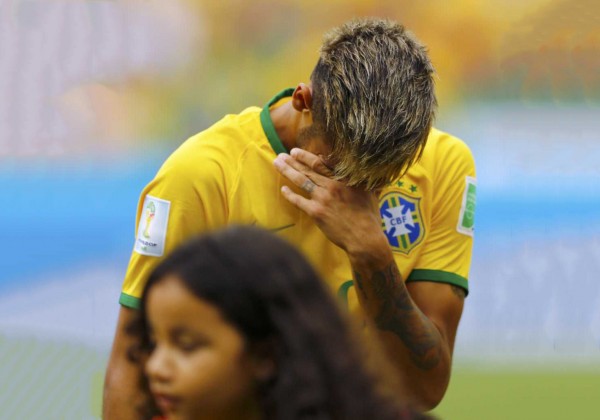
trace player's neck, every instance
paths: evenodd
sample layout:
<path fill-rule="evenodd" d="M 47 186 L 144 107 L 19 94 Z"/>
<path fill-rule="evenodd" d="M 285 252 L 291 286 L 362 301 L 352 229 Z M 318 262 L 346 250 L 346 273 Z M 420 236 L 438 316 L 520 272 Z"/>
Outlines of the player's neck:
<path fill-rule="evenodd" d="M 298 112 L 292 105 L 291 101 L 270 110 L 270 113 L 274 128 L 282 143 L 288 151 L 298 146 L 297 141 L 299 132 L 307 124 L 306 117 L 302 112 Z"/>

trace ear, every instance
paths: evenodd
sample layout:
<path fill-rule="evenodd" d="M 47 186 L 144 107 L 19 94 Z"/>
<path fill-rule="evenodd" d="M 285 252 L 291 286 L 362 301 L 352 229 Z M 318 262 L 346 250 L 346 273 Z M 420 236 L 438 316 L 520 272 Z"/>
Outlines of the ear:
<path fill-rule="evenodd" d="M 259 344 L 256 344 L 253 350 L 252 365 L 252 369 L 253 377 L 259 382 L 267 382 L 276 375 L 276 367 L 275 354 L 273 344 L 270 340 Z"/>
<path fill-rule="evenodd" d="M 292 96 L 292 105 L 297 111 L 302 112 L 306 110 L 310 111 L 312 108 L 312 90 L 311 86 L 300 82 L 296 88 Z"/>
<path fill-rule="evenodd" d="M 267 382 L 274 377 L 276 372 L 276 367 L 274 359 L 257 359 L 254 361 L 253 372 L 253 376 L 257 382 L 262 383 Z"/>

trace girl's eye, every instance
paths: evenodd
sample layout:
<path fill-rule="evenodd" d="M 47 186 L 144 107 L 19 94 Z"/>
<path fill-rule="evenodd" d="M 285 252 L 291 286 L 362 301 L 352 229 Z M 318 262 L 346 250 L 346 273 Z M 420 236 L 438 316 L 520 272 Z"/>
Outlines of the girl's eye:
<path fill-rule="evenodd" d="M 175 338 L 174 343 L 178 348 L 184 352 L 191 352 L 206 346 L 208 345 L 208 341 L 204 337 L 200 337 L 192 335 L 185 334 Z"/>
<path fill-rule="evenodd" d="M 192 340 L 182 339 L 177 343 L 180 349 L 185 352 L 191 352 L 197 349 L 203 345 L 203 343 L 196 340 Z"/>

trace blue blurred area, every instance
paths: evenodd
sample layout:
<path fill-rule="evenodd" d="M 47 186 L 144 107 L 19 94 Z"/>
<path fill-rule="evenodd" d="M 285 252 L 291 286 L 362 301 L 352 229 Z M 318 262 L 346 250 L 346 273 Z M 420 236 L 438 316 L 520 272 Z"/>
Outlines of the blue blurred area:
<path fill-rule="evenodd" d="M 80 162 L 76 164 L 59 164 L 46 161 L 38 165 L 28 165 L 25 169 L 16 165 L 4 165 L 0 173 L 0 188 L 6 204 L 2 206 L 3 268 L 0 277 L 0 292 L 15 287 L 28 287 L 30 282 L 42 279 L 46 273 L 68 271 L 71 265 L 107 263 L 125 269 L 134 239 L 136 205 L 141 190 L 152 178 L 169 152 L 163 151 L 148 155 L 108 162 Z M 476 254 L 486 254 L 505 247 L 513 247 L 533 237 L 551 240 L 559 236 L 575 236 L 588 234 L 591 228 L 600 226 L 600 185 L 596 182 L 583 183 L 579 180 L 553 181 L 550 185 L 542 179 L 530 179 L 522 186 L 486 186 L 486 171 L 482 167 L 478 181 Z"/>
<path fill-rule="evenodd" d="M 546 238 L 551 241 L 559 237 L 582 236 L 590 235 L 593 231 L 600 232 L 600 185 L 595 179 L 583 185 L 581 181 L 569 181 L 553 182 L 551 186 L 543 185 L 529 178 L 527 188 L 515 188 L 511 186 L 486 188 L 485 180 L 480 175 L 478 182 L 476 220 L 476 235 L 475 246 L 484 249 L 489 247 L 512 246 L 525 242 L 534 237 L 539 239 Z"/>
<path fill-rule="evenodd" d="M 169 152 L 155 152 L 151 155 L 108 161 L 100 161 L 89 158 L 79 162 L 53 162 L 46 160 L 37 164 L 29 162 L 25 167 L 16 162 L 2 164 L 0 171 L 0 188 L 4 203 L 0 212 L 2 223 L 2 270 L 0 274 L 0 293 L 16 288 L 27 288 L 32 282 L 43 281 L 45 275 L 70 271 L 73 266 L 108 264 L 125 268 L 134 240 L 135 218 L 138 197 L 145 184 L 150 181 Z"/>
<path fill-rule="evenodd" d="M 458 360 L 491 362 L 510 359 L 526 361 L 561 360 L 570 363 L 599 360 L 600 328 L 600 210 L 600 146 L 596 137 L 598 121 L 595 111 L 587 107 L 562 108 L 488 104 L 473 107 L 447 120 L 440 128 L 460 137 L 471 147 L 477 165 L 477 196 L 476 229 L 468 297 L 459 330 L 455 353 Z M 54 334 L 70 334 L 82 340 L 87 333 L 108 347 L 112 336 L 118 310 L 117 298 L 134 241 L 136 207 L 141 190 L 152 178 L 171 150 L 154 147 L 151 153 L 141 150 L 108 158 L 88 157 L 76 162 L 72 156 L 69 162 L 49 159 L 3 162 L 0 167 L 2 242 L 0 284 L 0 318 L 6 331 L 50 331 Z"/>

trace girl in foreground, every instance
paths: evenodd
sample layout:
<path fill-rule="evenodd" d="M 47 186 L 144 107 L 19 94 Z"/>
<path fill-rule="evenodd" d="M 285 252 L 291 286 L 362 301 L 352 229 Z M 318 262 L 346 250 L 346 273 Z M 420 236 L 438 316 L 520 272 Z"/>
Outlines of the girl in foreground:
<path fill-rule="evenodd" d="M 151 274 L 141 299 L 140 317 L 129 329 L 139 340 L 139 346 L 132 350 L 131 358 L 144 366 L 143 386 L 148 396 L 142 410 L 142 418 L 149 419 L 161 415 L 170 420 L 280 420 L 321 419 L 358 420 L 413 419 L 426 417 L 402 409 L 377 391 L 375 381 L 366 371 L 349 331 L 332 298 L 312 268 L 294 248 L 272 234 L 255 228 L 236 227 L 192 240 L 167 257 Z"/>

